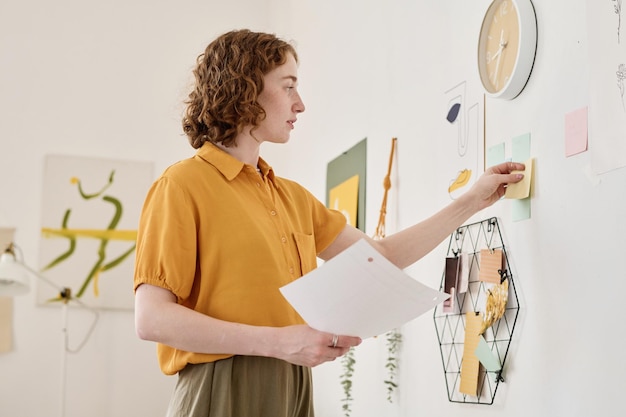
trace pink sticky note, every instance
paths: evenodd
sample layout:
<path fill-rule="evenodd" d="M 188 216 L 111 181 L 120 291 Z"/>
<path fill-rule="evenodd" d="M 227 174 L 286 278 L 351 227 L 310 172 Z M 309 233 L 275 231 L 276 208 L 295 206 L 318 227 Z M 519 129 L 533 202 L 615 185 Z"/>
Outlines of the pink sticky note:
<path fill-rule="evenodd" d="M 567 157 L 586 151 L 588 143 L 588 111 L 587 107 L 584 107 L 566 114 L 565 117 L 565 155 Z"/>

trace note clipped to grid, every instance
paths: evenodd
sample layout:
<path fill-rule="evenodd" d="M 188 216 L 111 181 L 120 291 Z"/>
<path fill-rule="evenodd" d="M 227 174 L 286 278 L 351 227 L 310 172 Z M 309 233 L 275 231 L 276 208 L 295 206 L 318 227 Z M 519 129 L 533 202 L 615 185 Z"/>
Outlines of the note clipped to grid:
<path fill-rule="evenodd" d="M 476 349 L 474 352 L 475 355 L 479 361 L 485 368 L 488 372 L 496 372 L 501 370 L 501 365 L 498 357 L 495 355 L 482 335 L 479 337 Z"/>
<path fill-rule="evenodd" d="M 320 267 L 291 283 L 279 289 L 282 293 L 309 326 L 318 330 L 340 335 L 347 335 L 365 338 L 380 335 L 400 326 L 430 310 L 447 299 L 449 295 L 426 286 L 406 274 L 373 248 L 366 240 L 361 239 L 338 255 L 326 262 Z"/>
<path fill-rule="evenodd" d="M 479 340 L 481 336 L 479 332 L 483 321 L 480 314 L 473 312 L 466 312 L 466 319 L 463 358 L 461 368 L 461 379 L 459 391 L 465 394 L 475 396 L 477 395 L 478 388 L 480 364 L 475 352 L 479 344 Z"/>
<path fill-rule="evenodd" d="M 483 282 L 487 282 L 496 284 L 500 284 L 501 280 L 501 276 L 500 271 L 504 271 L 505 257 L 501 249 L 492 250 L 486 249 L 480 250 L 480 263 L 479 280 Z"/>

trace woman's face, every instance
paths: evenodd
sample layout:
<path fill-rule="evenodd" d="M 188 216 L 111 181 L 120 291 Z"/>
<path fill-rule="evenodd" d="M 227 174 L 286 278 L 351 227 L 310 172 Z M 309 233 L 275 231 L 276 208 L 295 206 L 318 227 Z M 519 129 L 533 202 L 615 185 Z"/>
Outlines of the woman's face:
<path fill-rule="evenodd" d="M 278 143 L 284 143 L 288 141 L 297 119 L 297 114 L 304 111 L 305 107 L 297 90 L 297 64 L 295 59 L 290 53 L 285 63 L 269 72 L 264 77 L 264 89 L 259 95 L 257 100 L 266 113 L 265 119 L 260 122 L 258 126 L 252 133 L 257 140 Z"/>

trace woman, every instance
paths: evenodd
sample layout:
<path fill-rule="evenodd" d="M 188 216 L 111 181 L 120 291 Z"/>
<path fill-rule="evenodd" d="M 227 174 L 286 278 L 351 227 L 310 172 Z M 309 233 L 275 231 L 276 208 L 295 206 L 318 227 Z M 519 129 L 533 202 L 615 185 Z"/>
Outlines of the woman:
<path fill-rule="evenodd" d="M 287 143 L 298 117 L 306 109 L 297 90 L 297 53 L 292 46 L 274 35 L 240 30 L 225 33 L 207 46 L 194 71 L 196 83 L 188 99 L 182 126 L 197 154 L 170 167 L 154 183 L 147 196 L 140 220 L 134 283 L 136 298 L 136 328 L 139 338 L 158 342 L 158 361 L 164 374 L 179 374 L 167 416 L 247 416 L 290 417 L 313 416 L 310 368 L 341 356 L 362 341 L 356 337 L 321 332 L 307 326 L 280 293 L 279 288 L 315 268 L 317 256 L 326 261 L 363 237 L 399 268 L 407 267 L 429 252 L 473 214 L 497 201 L 504 193 L 506 184 L 521 181 L 521 175 L 510 172 L 524 169 L 523 164 L 507 163 L 490 168 L 467 193 L 427 220 L 376 242 L 349 225 L 341 213 L 327 208 L 299 184 L 276 176 L 271 168 L 259 155 L 262 142 Z"/>

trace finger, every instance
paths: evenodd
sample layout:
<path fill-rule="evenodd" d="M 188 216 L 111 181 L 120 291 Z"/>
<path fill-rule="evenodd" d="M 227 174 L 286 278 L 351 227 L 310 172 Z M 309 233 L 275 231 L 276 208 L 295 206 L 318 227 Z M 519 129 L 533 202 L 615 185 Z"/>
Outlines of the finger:
<path fill-rule="evenodd" d="M 348 348 L 352 347 L 357 346 L 362 342 L 362 339 L 358 337 L 348 336 L 338 336 L 337 343 L 334 347 L 341 348 Z"/>
<path fill-rule="evenodd" d="M 335 348 L 337 347 L 339 341 L 339 337 L 337 334 L 333 334 L 332 337 L 331 341 L 329 345 L 330 347 Z"/>
<path fill-rule="evenodd" d="M 352 347 L 339 347 L 335 349 L 338 357 L 343 356 L 349 352 L 351 348 Z"/>
<path fill-rule="evenodd" d="M 517 162 L 507 162 L 503 164 L 504 166 L 503 173 L 510 173 L 514 171 L 521 171 L 525 170 L 525 164 Z"/>
<path fill-rule="evenodd" d="M 510 168 L 510 172 L 515 171 L 524 171 L 525 169 L 525 163 L 511 162 Z"/>
<path fill-rule="evenodd" d="M 514 171 L 521 171 L 525 170 L 525 164 L 516 162 L 504 162 L 499 164 L 492 166 L 490 170 L 491 173 L 500 174 L 508 174 Z"/>
<path fill-rule="evenodd" d="M 503 175 L 503 183 L 509 184 L 510 183 L 516 183 L 520 181 L 524 178 L 524 174 L 517 172 L 518 173 L 514 173 Z"/>

